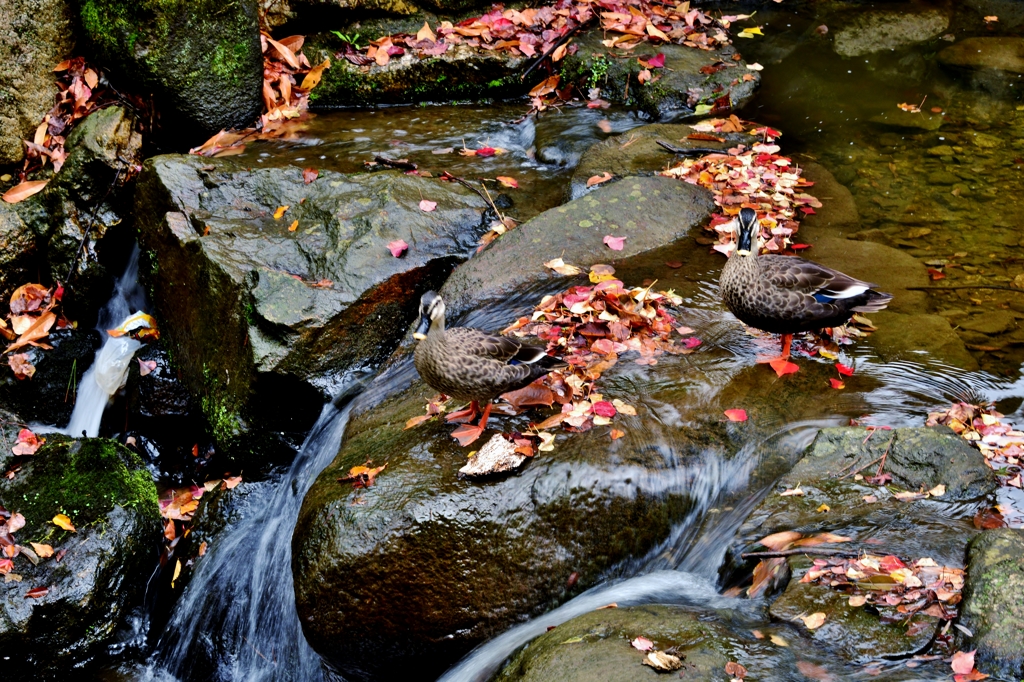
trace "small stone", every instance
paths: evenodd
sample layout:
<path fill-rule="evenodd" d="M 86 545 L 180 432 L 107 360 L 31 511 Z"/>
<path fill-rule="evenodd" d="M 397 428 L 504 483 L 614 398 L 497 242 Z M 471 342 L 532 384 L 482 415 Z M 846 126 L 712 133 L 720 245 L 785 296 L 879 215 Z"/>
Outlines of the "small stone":
<path fill-rule="evenodd" d="M 951 156 L 955 153 L 953 147 L 946 145 L 938 145 L 927 150 L 927 154 L 931 156 Z"/>
<path fill-rule="evenodd" d="M 959 178 L 951 172 L 941 170 L 930 173 L 927 178 L 927 183 L 935 185 L 951 185 L 958 182 Z"/>
<path fill-rule="evenodd" d="M 1018 274 L 1013 281 L 1013 286 L 1020 289 L 1024 289 L 1024 274 Z"/>
<path fill-rule="evenodd" d="M 959 323 L 959 328 L 987 335 L 995 335 L 1003 333 L 1015 327 L 1015 318 L 1009 311 L 1001 310 L 988 310 L 972 316 L 968 319 Z"/>

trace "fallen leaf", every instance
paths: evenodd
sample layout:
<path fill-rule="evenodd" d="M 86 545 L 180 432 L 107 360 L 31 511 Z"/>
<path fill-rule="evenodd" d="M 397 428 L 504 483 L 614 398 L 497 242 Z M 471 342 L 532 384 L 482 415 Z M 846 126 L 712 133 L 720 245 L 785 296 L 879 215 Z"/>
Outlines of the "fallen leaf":
<path fill-rule="evenodd" d="M 805 494 L 799 486 L 785 490 L 780 493 L 780 496 L 802 496 Z"/>
<path fill-rule="evenodd" d="M 864 605 L 867 601 L 867 597 L 863 595 L 854 595 L 850 597 L 848 602 L 851 607 L 859 607 Z"/>
<path fill-rule="evenodd" d="M 40 438 L 27 428 L 23 428 L 19 432 L 16 443 L 12 449 L 13 454 L 18 455 L 32 455 L 46 442 L 46 438 Z"/>
<path fill-rule="evenodd" d="M 603 119 L 596 124 L 602 132 L 607 134 L 612 132 L 612 126 L 609 120 Z"/>
<path fill-rule="evenodd" d="M 519 188 L 519 184 L 515 178 L 508 176 L 497 176 L 497 181 L 503 186 L 508 188 L 517 189 Z"/>
<path fill-rule="evenodd" d="M 785 376 L 785 375 L 797 372 L 799 368 L 796 364 L 783 359 L 776 359 L 769 363 L 779 377 Z"/>
<path fill-rule="evenodd" d="M 621 430 L 612 428 L 610 432 L 610 437 L 613 441 L 623 437 L 625 434 L 625 432 Z"/>
<path fill-rule="evenodd" d="M 306 168 L 302 170 L 303 180 L 305 184 L 310 184 L 318 178 L 319 171 L 314 168 Z"/>
<path fill-rule="evenodd" d="M 793 531 L 782 531 L 769 535 L 757 542 L 773 551 L 781 551 L 791 546 L 794 541 L 799 540 L 802 536 L 801 532 Z"/>
<path fill-rule="evenodd" d="M 754 71 L 761 71 L 765 68 L 761 64 L 754 62 L 756 63 L 748 63 L 746 66 L 747 69 Z"/>
<path fill-rule="evenodd" d="M 621 251 L 623 250 L 626 237 L 615 237 L 611 235 L 607 235 L 603 238 L 603 242 L 612 250 L 617 251 Z"/>
<path fill-rule="evenodd" d="M 831 378 L 829 380 L 830 384 L 833 389 L 838 389 L 840 390 L 845 388 L 845 383 L 839 379 Z"/>
<path fill-rule="evenodd" d="M 544 266 L 549 268 L 564 276 L 573 276 L 581 274 L 582 270 L 575 266 L 565 263 L 562 258 L 556 258 L 544 263 Z"/>
<path fill-rule="evenodd" d="M 299 221 L 296 219 L 289 225 L 288 230 L 288 231 L 292 232 L 296 231 L 299 225 Z"/>
<path fill-rule="evenodd" d="M 843 376 L 852 376 L 854 373 L 854 369 L 848 366 L 841 363 L 836 363 L 836 368 L 838 373 Z"/>
<path fill-rule="evenodd" d="M 651 80 L 652 76 L 651 72 L 647 69 L 642 69 L 637 75 L 637 80 L 641 85 Z"/>
<path fill-rule="evenodd" d="M 417 33 L 416 36 L 417 41 L 422 41 L 426 40 L 432 42 L 436 42 L 436 36 L 429 26 L 426 20 L 423 25 Z"/>
<path fill-rule="evenodd" d="M 631 646 L 636 649 L 640 651 L 649 651 L 654 648 L 653 642 L 645 637 L 641 636 L 636 638 L 631 641 Z"/>
<path fill-rule="evenodd" d="M 824 503 L 823 503 L 817 508 L 816 507 L 816 511 L 820 513 L 826 513 L 832 510 L 829 505 Z"/>
<path fill-rule="evenodd" d="M 740 31 L 737 35 L 737 37 L 744 38 L 753 38 L 754 35 L 764 35 L 760 27 L 747 27 Z"/>
<path fill-rule="evenodd" d="M 273 216 L 275 220 L 279 220 L 290 207 L 291 206 L 286 205 L 280 206 L 275 210 Z"/>
<path fill-rule="evenodd" d="M 984 17 L 984 21 L 987 23 L 998 22 L 999 20 L 998 16 L 994 15 L 988 15 Z"/>
<path fill-rule="evenodd" d="M 725 665 L 725 672 L 734 678 L 742 680 L 747 674 L 746 668 L 738 663 L 730 661 Z"/>
<path fill-rule="evenodd" d="M 146 376 L 157 368 L 157 362 L 153 360 L 146 360 L 138 359 L 139 364 L 140 368 L 140 376 L 142 377 Z"/>
<path fill-rule="evenodd" d="M 397 258 L 401 257 L 404 252 L 409 248 L 408 244 L 403 240 L 396 240 L 388 243 L 388 248 L 393 256 Z"/>
<path fill-rule="evenodd" d="M 25 598 L 41 599 L 47 595 L 49 591 L 49 589 L 45 587 L 36 587 L 26 591 Z"/>
<path fill-rule="evenodd" d="M 208 544 L 206 541 L 202 541 L 198 549 L 198 556 L 203 557 L 207 550 Z"/>
<path fill-rule="evenodd" d="M 488 157 L 493 156 L 499 152 L 498 148 L 486 147 L 475 150 L 475 156 Z"/>
<path fill-rule="evenodd" d="M 438 203 L 424 199 L 419 202 L 419 207 L 421 211 L 428 212 L 434 211 Z"/>
<path fill-rule="evenodd" d="M 38 180 L 34 181 L 25 181 L 11 188 L 1 196 L 6 203 L 16 203 L 28 198 L 39 192 L 45 187 L 49 180 Z"/>
<path fill-rule="evenodd" d="M 171 583 L 172 590 L 175 586 L 176 582 L 180 576 L 182 568 L 181 561 L 179 557 L 176 561 Z"/>
<path fill-rule="evenodd" d="M 944 495 L 946 491 L 946 488 L 944 484 L 937 484 L 934 488 L 930 489 L 927 493 L 929 497 L 940 497 Z"/>
<path fill-rule="evenodd" d="M 674 671 L 680 669 L 683 665 L 680 658 L 664 652 L 657 651 L 648 653 L 647 657 L 643 660 L 643 664 L 660 671 Z"/>
<path fill-rule="evenodd" d="M 806 616 L 801 616 L 800 618 L 808 629 L 813 630 L 823 625 L 826 619 L 826 614 L 822 612 L 817 612 Z"/>
<path fill-rule="evenodd" d="M 427 420 L 431 419 L 435 415 L 424 414 L 426 415 L 420 415 L 410 418 L 406 423 L 404 429 L 405 430 L 415 427 Z"/>
<path fill-rule="evenodd" d="M 69 517 L 64 514 L 57 514 L 52 519 L 52 523 L 65 530 L 71 532 L 77 532 Z"/>
<path fill-rule="evenodd" d="M 974 669 L 975 663 L 974 661 L 976 650 L 968 652 L 958 651 L 953 654 L 951 662 L 952 671 L 956 674 L 968 674 Z"/>
<path fill-rule="evenodd" d="M 387 463 L 379 467 L 371 467 L 369 461 L 367 464 L 358 466 L 351 467 L 349 472 L 346 476 L 336 479 L 339 481 L 353 481 L 353 488 L 367 488 L 372 487 L 378 474 L 387 468 Z"/>
<path fill-rule="evenodd" d="M 770 637 L 770 641 L 778 646 L 787 647 L 789 646 L 788 642 L 780 636 L 773 633 Z"/>
<path fill-rule="evenodd" d="M 307 91 L 311 90 L 317 86 L 321 81 L 324 70 L 331 67 L 331 62 L 329 56 L 325 61 L 310 69 L 305 76 L 302 81 L 300 88 Z"/>
<path fill-rule="evenodd" d="M 7 528 L 6 529 L 8 533 L 16 532 L 26 525 L 26 518 L 20 513 L 14 513 L 11 517 L 7 519 L 6 524 Z"/>
<path fill-rule="evenodd" d="M 29 379 L 35 374 L 36 369 L 29 359 L 29 355 L 25 353 L 13 354 L 8 357 L 8 363 L 14 374 L 16 379 L 20 380 Z"/>
<path fill-rule="evenodd" d="M 608 181 L 612 179 L 613 175 L 609 172 L 605 172 L 599 176 L 597 175 L 590 177 L 587 181 L 586 185 L 588 188 Z"/>
<path fill-rule="evenodd" d="M 730 421 L 735 422 L 743 422 L 747 420 L 748 416 L 745 410 L 736 408 L 738 409 L 730 409 L 725 411 L 724 413 Z"/>
<path fill-rule="evenodd" d="M 665 63 L 665 53 L 659 53 L 645 62 L 640 62 L 644 64 L 649 68 L 663 68 Z"/>
<path fill-rule="evenodd" d="M 51 545 L 29 542 L 30 545 L 40 558 L 48 558 L 52 556 L 54 551 Z"/>
<path fill-rule="evenodd" d="M 224 477 L 222 485 L 222 489 L 232 489 L 238 485 L 242 482 L 242 475 L 230 477 Z"/>

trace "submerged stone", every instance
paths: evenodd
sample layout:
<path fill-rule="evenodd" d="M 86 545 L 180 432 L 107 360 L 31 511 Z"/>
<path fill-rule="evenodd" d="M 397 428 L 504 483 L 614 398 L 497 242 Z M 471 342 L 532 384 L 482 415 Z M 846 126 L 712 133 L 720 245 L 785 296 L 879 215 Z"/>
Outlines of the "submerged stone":
<path fill-rule="evenodd" d="M 1024 628 L 1020 627 L 1024 619 L 1024 530 L 996 529 L 981 533 L 971 543 L 968 552 L 968 570 L 960 623 L 971 631 L 972 637 L 965 637 L 961 632 L 962 650 L 977 649 L 976 668 L 996 678 L 1015 679 L 1024 678 Z"/>
<path fill-rule="evenodd" d="M 272 448 L 279 447 L 267 431 L 301 432 L 312 425 L 324 400 L 334 395 L 352 371 L 375 363 L 388 356 L 417 312 L 418 298 L 426 290 L 439 287 L 454 266 L 471 253 L 484 229 L 485 200 L 459 185 L 392 172 L 352 175 L 321 171 L 317 180 L 306 185 L 299 167 L 249 169 L 234 160 L 213 160 L 192 156 L 160 156 L 148 161 L 138 183 L 137 210 L 143 254 L 142 277 L 152 295 L 161 330 L 185 386 L 202 407 L 219 446 L 240 455 L 249 449 L 241 443 L 252 437 Z M 404 239 L 409 248 L 397 259 L 390 253 L 388 243 Z M 417 206 L 426 197 L 438 203 L 435 211 L 425 212 Z"/>
<path fill-rule="evenodd" d="M 25 461 L 12 479 L 0 479 L 0 504 L 9 511 L 23 514 L 27 524 L 13 535 L 18 543 L 30 547 L 29 542 L 50 545 L 56 554 L 34 564 L 24 555 L 15 556 L 12 572 L 21 579 L 4 583 L 0 589 L 0 644 L 5 678 L 22 679 L 49 677 L 89 661 L 104 650 L 122 619 L 141 602 L 147 584 L 156 565 L 161 529 L 154 482 L 138 456 L 123 446 L 104 439 L 72 439 L 50 433 L 46 444 Z M 50 521 L 59 512 L 67 515 L 78 531 L 70 534 Z M 37 586 L 49 589 L 45 595 L 34 599 L 25 594 Z M 0 454 L 0 467 L 6 469 L 12 459 L 9 454 Z"/>
<path fill-rule="evenodd" d="M 83 0 L 79 5 L 79 16 L 84 35 L 98 61 L 111 71 L 116 83 L 136 93 L 155 96 L 163 125 L 179 134 L 196 135 L 212 134 L 224 128 L 239 128 L 251 125 L 260 114 L 263 67 L 256 0 Z"/>
<path fill-rule="evenodd" d="M 949 16 L 940 10 L 915 11 L 908 6 L 901 9 L 861 11 L 847 15 L 850 19 L 835 33 L 834 48 L 837 54 L 844 57 L 854 57 L 877 52 L 895 50 L 930 40 L 942 34 L 949 27 Z"/>
<path fill-rule="evenodd" d="M 961 40 L 939 52 L 938 59 L 943 65 L 957 69 L 980 70 L 994 70 L 1012 74 L 1024 74 L 1024 39 L 1016 37 L 972 37 Z"/>

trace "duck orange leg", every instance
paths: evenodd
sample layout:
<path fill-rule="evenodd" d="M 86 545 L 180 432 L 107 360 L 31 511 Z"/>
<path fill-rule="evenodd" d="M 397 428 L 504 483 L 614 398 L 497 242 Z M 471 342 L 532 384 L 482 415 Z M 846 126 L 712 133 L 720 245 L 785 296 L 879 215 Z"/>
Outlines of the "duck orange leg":
<path fill-rule="evenodd" d="M 466 446 L 476 441 L 482 434 L 486 427 L 492 405 L 489 401 L 483 411 L 482 417 L 478 425 L 464 424 L 455 430 L 452 435 L 462 446 Z"/>
<path fill-rule="evenodd" d="M 448 414 L 445 418 L 446 422 L 453 423 L 468 423 L 472 421 L 479 412 L 479 406 L 477 401 L 472 401 L 468 407 Z"/>
<path fill-rule="evenodd" d="M 781 334 L 781 353 L 779 356 L 771 357 L 761 356 L 757 357 L 756 362 L 759 364 L 770 364 L 779 361 L 788 361 L 790 357 L 793 334 Z"/>

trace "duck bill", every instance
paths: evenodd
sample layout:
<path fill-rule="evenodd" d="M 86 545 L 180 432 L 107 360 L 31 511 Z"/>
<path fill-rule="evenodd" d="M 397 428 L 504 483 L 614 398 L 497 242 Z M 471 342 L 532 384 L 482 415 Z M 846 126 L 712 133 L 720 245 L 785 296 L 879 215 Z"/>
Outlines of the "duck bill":
<path fill-rule="evenodd" d="M 736 254 L 744 256 L 750 255 L 752 248 L 752 230 L 746 229 L 740 229 L 738 236 Z"/>
<path fill-rule="evenodd" d="M 421 315 L 418 323 L 413 335 L 414 339 L 419 340 L 423 340 L 425 339 L 430 326 L 430 319 Z"/>

